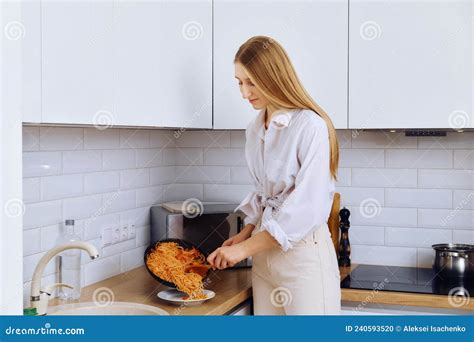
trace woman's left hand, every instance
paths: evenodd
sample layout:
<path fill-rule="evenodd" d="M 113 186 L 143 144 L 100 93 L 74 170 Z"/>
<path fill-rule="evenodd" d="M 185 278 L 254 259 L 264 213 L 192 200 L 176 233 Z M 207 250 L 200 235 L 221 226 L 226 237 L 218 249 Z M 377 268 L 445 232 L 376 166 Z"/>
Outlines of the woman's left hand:
<path fill-rule="evenodd" d="M 247 257 L 242 243 L 241 243 L 230 246 L 226 246 L 218 248 L 208 256 L 207 260 L 215 271 L 216 268 L 221 270 L 233 266 Z"/>

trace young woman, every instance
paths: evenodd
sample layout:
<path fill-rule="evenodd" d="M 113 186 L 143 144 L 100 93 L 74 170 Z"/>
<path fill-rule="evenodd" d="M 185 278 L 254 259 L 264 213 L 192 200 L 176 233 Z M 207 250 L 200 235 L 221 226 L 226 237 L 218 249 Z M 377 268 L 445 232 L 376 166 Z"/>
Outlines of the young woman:
<path fill-rule="evenodd" d="M 298 78 L 286 52 L 278 42 L 266 36 L 256 36 L 245 42 L 239 49 L 235 57 L 235 73 L 243 98 L 249 101 L 253 108 L 260 110 L 258 116 L 247 126 L 245 152 L 250 172 L 256 187 L 237 207 L 246 214 L 244 229 L 237 235 L 225 241 L 222 246 L 208 256 L 208 260 L 214 269 L 225 269 L 250 256 L 253 260 L 252 277 L 254 312 L 258 315 L 307 315 L 340 314 L 340 277 L 336 255 L 327 224 L 333 200 L 339 158 L 337 136 L 331 120 L 324 110 L 315 103 L 305 90 Z"/>

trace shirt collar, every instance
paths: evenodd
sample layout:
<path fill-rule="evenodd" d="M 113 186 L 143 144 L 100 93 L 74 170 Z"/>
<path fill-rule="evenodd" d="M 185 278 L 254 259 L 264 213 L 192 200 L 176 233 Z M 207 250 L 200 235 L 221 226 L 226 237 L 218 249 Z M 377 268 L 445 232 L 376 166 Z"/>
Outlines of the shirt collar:
<path fill-rule="evenodd" d="M 279 128 L 283 128 L 288 127 L 294 114 L 298 109 L 282 109 L 275 112 L 272 116 L 268 129 L 270 129 L 271 125 L 274 124 Z M 260 138 L 264 140 L 265 134 L 265 109 L 262 109 L 258 115 L 257 121 L 257 131 Z"/>

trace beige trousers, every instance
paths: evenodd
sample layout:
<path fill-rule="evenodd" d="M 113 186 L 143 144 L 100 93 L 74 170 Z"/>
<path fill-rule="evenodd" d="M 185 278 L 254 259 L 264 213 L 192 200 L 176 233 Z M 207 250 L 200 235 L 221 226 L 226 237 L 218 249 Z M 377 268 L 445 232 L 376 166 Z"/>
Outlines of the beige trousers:
<path fill-rule="evenodd" d="M 273 248 L 253 256 L 252 279 L 254 310 L 255 315 L 339 315 L 341 304 L 340 275 L 336 254 L 327 224 L 324 224 L 313 231 L 287 251 L 283 252 L 280 248 Z M 260 231 L 260 222 L 258 222 L 252 235 Z"/>

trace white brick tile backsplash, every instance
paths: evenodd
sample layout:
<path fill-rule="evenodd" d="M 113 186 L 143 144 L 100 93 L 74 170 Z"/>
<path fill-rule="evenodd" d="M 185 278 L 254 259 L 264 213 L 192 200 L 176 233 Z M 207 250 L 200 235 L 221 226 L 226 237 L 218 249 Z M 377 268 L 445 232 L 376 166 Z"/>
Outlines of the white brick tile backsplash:
<path fill-rule="evenodd" d="M 142 129 L 120 129 L 120 144 L 121 148 L 130 148 L 135 149 L 146 148 L 150 147 L 150 131 Z"/>
<path fill-rule="evenodd" d="M 385 244 L 391 246 L 418 247 L 423 247 L 427 248 L 434 244 L 443 243 L 452 243 L 452 231 L 447 229 L 434 229 L 412 228 L 385 227 Z"/>
<path fill-rule="evenodd" d="M 107 246 L 102 247 L 101 252 L 101 257 L 106 258 L 110 256 L 119 254 L 128 250 L 135 248 L 135 241 L 133 240 L 125 240 L 113 245 Z"/>
<path fill-rule="evenodd" d="M 336 131 L 338 139 L 339 147 L 341 149 L 351 148 L 351 141 L 352 131 L 350 130 L 338 130 Z"/>
<path fill-rule="evenodd" d="M 163 190 L 162 186 L 156 186 L 154 187 L 150 187 L 139 189 L 136 192 L 136 205 L 137 207 L 141 207 L 151 205 L 155 205 L 160 203 L 163 202 Z"/>
<path fill-rule="evenodd" d="M 341 194 L 341 206 L 360 206 L 365 201 L 374 199 L 376 201 L 382 206 L 384 205 L 384 189 L 380 188 L 374 188 L 342 187 L 337 187 L 335 190 Z"/>
<path fill-rule="evenodd" d="M 175 149 L 167 148 L 160 148 L 160 150 L 162 154 L 162 165 L 165 166 L 174 166 L 176 163 L 176 151 Z"/>
<path fill-rule="evenodd" d="M 417 188 L 417 169 L 396 169 L 374 168 L 352 168 L 352 186 L 359 186 L 376 187 L 387 188 L 396 187 L 409 188 Z"/>
<path fill-rule="evenodd" d="M 231 167 L 230 172 L 231 170 L 231 176 L 230 183 L 235 184 L 253 184 L 253 180 L 250 173 L 248 166 L 244 166 L 240 167 L 236 166 L 238 167 Z"/>
<path fill-rule="evenodd" d="M 41 251 L 46 251 L 54 247 L 57 243 L 57 241 L 63 229 L 63 224 L 61 223 L 60 223 L 40 228 L 40 243 Z"/>
<path fill-rule="evenodd" d="M 52 175 L 57 175 L 62 173 L 62 159 L 61 152 L 24 152 L 23 155 L 23 177 L 32 177 Z"/>
<path fill-rule="evenodd" d="M 412 189 L 388 188 L 385 191 L 385 205 L 389 207 L 400 207 L 423 208 L 452 208 L 452 190 L 444 189 Z"/>
<path fill-rule="evenodd" d="M 22 145 L 23 151 L 38 151 L 39 149 L 39 127 L 23 127 L 22 136 Z"/>
<path fill-rule="evenodd" d="M 197 198 L 205 202 L 221 201 L 239 203 L 254 187 L 245 158 L 245 130 L 185 131 L 175 136 L 175 129 L 136 129 L 112 128 L 101 130 L 94 128 L 24 126 L 23 131 L 24 187 L 24 256 L 25 286 L 29 286 L 33 269 L 42 254 L 55 245 L 66 217 L 76 219 L 77 229 L 82 238 L 101 248 L 101 259 L 91 261 L 83 255 L 82 283 L 87 285 L 143 265 L 143 252 L 150 242 L 150 205 L 165 201 Z M 342 194 L 341 203 L 351 210 L 350 240 L 352 245 L 352 262 L 368 264 L 431 267 L 434 255 L 430 245 L 437 242 L 474 243 L 474 183 L 473 164 L 474 132 L 448 132 L 447 137 L 406 137 L 402 132 L 337 130 L 340 152 L 337 189 Z M 103 227 L 134 224 L 137 232 L 136 238 L 102 250 L 100 236 Z M 54 265 L 49 265 L 45 277 L 54 279 Z"/>
<path fill-rule="evenodd" d="M 220 201 L 234 203 L 240 203 L 243 199 L 250 191 L 254 189 L 254 186 L 250 185 L 219 184 L 204 184 L 204 194 L 203 201 Z"/>
<path fill-rule="evenodd" d="M 101 151 L 67 151 L 62 153 L 63 161 L 62 159 L 63 167 L 63 173 L 79 173 L 99 171 L 102 170 L 102 155 Z"/>
<path fill-rule="evenodd" d="M 84 238 L 87 240 L 97 239 L 100 235 L 103 228 L 115 228 L 120 226 L 120 213 L 113 213 L 115 214 L 104 215 L 96 217 L 86 218 L 83 223 L 84 227 Z"/>
<path fill-rule="evenodd" d="M 135 155 L 137 151 L 131 149 L 127 150 L 102 150 L 103 160 L 103 170 L 117 170 L 135 168 L 136 164 L 136 157 Z"/>
<path fill-rule="evenodd" d="M 125 170 L 120 172 L 120 189 L 127 189 L 143 187 L 148 186 L 150 183 L 149 169 L 143 168 L 144 169 Z"/>
<path fill-rule="evenodd" d="M 23 231 L 23 255 L 30 255 L 35 254 L 41 252 L 40 237 L 40 228 L 35 229 L 27 230 Z"/>
<path fill-rule="evenodd" d="M 340 167 L 338 170 L 338 180 L 336 184 L 338 186 L 349 186 L 352 184 L 351 179 L 351 174 L 352 170 L 350 168 L 346 168 Z"/>
<path fill-rule="evenodd" d="M 175 167 L 173 166 L 164 166 L 162 167 L 151 168 L 149 169 L 150 177 L 150 185 L 155 185 L 170 184 L 174 182 L 175 176 Z"/>
<path fill-rule="evenodd" d="M 451 168 L 453 163 L 453 152 L 449 150 L 385 150 L 385 167 L 392 168 Z"/>
<path fill-rule="evenodd" d="M 468 244 L 474 244 L 474 229 L 472 230 L 453 230 L 453 243 Z"/>
<path fill-rule="evenodd" d="M 417 264 L 411 266 L 415 266 L 425 268 L 431 268 L 434 262 L 435 257 L 435 253 L 434 249 L 430 248 L 417 248 Z"/>
<path fill-rule="evenodd" d="M 36 203 L 26 204 L 25 207 L 25 212 L 23 217 L 23 221 L 24 229 L 28 229 L 45 226 L 57 223 L 62 221 L 62 203 L 60 199 L 56 201 L 45 201 Z"/>
<path fill-rule="evenodd" d="M 417 209 L 413 208 L 400 208 L 376 207 L 376 202 L 367 201 L 366 206 L 356 207 L 350 207 L 351 214 L 350 219 L 351 223 L 357 225 L 363 225 L 376 226 L 387 225 L 405 227 L 417 227 Z"/>
<path fill-rule="evenodd" d="M 199 148 L 177 148 L 175 154 L 175 165 L 181 166 L 202 165 L 203 163 L 203 149 Z"/>
<path fill-rule="evenodd" d="M 234 148 L 244 148 L 245 146 L 246 139 L 245 138 L 245 132 L 244 130 L 241 130 L 237 131 L 231 131 L 230 134 L 231 143 L 230 146 Z"/>
<path fill-rule="evenodd" d="M 122 225 L 129 224 L 133 224 L 137 227 L 144 226 L 149 226 L 150 224 L 150 217 L 149 213 L 150 211 L 149 207 L 140 207 L 142 208 L 130 209 L 132 210 L 122 211 L 120 214 L 120 221 Z"/>
<path fill-rule="evenodd" d="M 380 130 L 375 131 L 362 131 L 352 139 L 352 148 L 377 148 L 390 149 L 417 148 L 417 137 L 406 137 L 404 132 L 395 132 L 393 133 Z"/>
<path fill-rule="evenodd" d="M 384 167 L 384 149 L 340 149 L 340 157 L 339 166 L 342 167 Z"/>
<path fill-rule="evenodd" d="M 453 208 L 460 210 L 461 209 L 474 209 L 474 190 L 453 190 Z"/>
<path fill-rule="evenodd" d="M 384 245 L 384 240 L 385 232 L 384 227 L 376 226 L 357 226 L 351 225 L 349 232 L 349 239 L 351 244 L 364 245 Z"/>
<path fill-rule="evenodd" d="M 454 168 L 461 169 L 468 169 L 473 170 L 474 168 L 474 149 L 470 150 L 457 150 L 453 151 L 454 153 Z M 473 186 L 474 184 L 474 178 L 473 180 Z"/>
<path fill-rule="evenodd" d="M 183 200 L 191 198 L 195 198 L 202 199 L 203 197 L 203 184 L 169 184 L 163 187 L 163 197 L 164 201 L 168 201 Z"/>
<path fill-rule="evenodd" d="M 40 149 L 44 151 L 49 150 L 79 150 L 83 148 L 84 144 L 84 128 L 59 127 L 40 127 Z"/>
<path fill-rule="evenodd" d="M 133 249 L 128 250 L 121 254 L 121 272 L 126 272 L 138 267 L 144 265 L 144 258 L 143 258 L 146 248 L 145 246 L 141 246 Z"/>
<path fill-rule="evenodd" d="M 92 284 L 116 275 L 120 273 L 120 255 L 115 255 L 105 258 L 98 258 L 98 259 L 88 263 L 84 266 L 85 286 Z"/>
<path fill-rule="evenodd" d="M 118 212 L 135 208 L 136 198 L 136 190 L 128 190 L 126 191 L 116 191 L 112 193 L 104 194 L 103 197 L 103 203 L 102 208 L 105 213 L 109 213 Z"/>
<path fill-rule="evenodd" d="M 443 209 L 418 209 L 418 225 L 421 227 L 425 227 L 457 229 L 474 229 L 474 210 Z"/>
<path fill-rule="evenodd" d="M 196 182 L 204 184 L 230 183 L 230 167 L 214 166 L 176 166 L 176 175 L 175 182 L 180 183 L 194 183 Z"/>
<path fill-rule="evenodd" d="M 382 265 L 387 266 L 412 266 L 416 265 L 417 259 L 417 248 L 386 246 L 374 246 L 351 244 L 351 258 L 353 263 L 362 264 Z"/>
<path fill-rule="evenodd" d="M 191 147 L 198 148 L 196 147 L 211 148 L 226 148 L 230 147 L 230 131 L 219 131 L 185 131 L 180 137 L 175 140 L 176 144 L 179 148 L 184 147 Z"/>
<path fill-rule="evenodd" d="M 84 131 L 84 149 L 101 149 L 99 150 L 108 149 L 114 149 L 120 147 L 120 134 L 118 129 L 110 129 L 101 130 L 94 128 L 85 128 Z"/>
<path fill-rule="evenodd" d="M 465 132 L 461 133 L 453 132 L 448 132 L 446 137 L 418 137 L 418 148 L 424 149 L 428 148 L 437 149 L 474 149 L 474 132 Z"/>
<path fill-rule="evenodd" d="M 162 165 L 163 157 L 162 151 L 158 149 L 140 149 L 136 151 L 136 166 L 140 168 L 147 167 L 151 167 L 160 166 Z"/>
<path fill-rule="evenodd" d="M 65 198 L 78 196 L 82 194 L 84 189 L 83 178 L 83 174 L 73 174 L 71 175 L 66 175 L 43 177 L 41 179 L 40 190 L 41 188 L 41 200 L 48 200 Z"/>
<path fill-rule="evenodd" d="M 163 148 L 167 148 L 171 149 L 175 147 L 173 135 L 171 131 L 165 130 L 151 130 L 150 133 L 150 147 L 154 148 L 157 147 Z"/>
<path fill-rule="evenodd" d="M 63 214 L 65 218 L 78 219 L 86 218 L 90 217 L 94 215 L 100 215 L 103 213 L 102 206 L 102 195 L 98 194 L 99 195 L 92 195 L 73 198 L 65 199 L 63 201 Z"/>
<path fill-rule="evenodd" d="M 24 178 L 23 181 L 23 202 L 25 203 L 36 202 L 40 201 L 40 178 Z"/>
<path fill-rule="evenodd" d="M 418 187 L 423 188 L 434 188 L 457 189 L 473 189 L 474 170 L 452 170 L 454 169 L 446 170 L 420 169 L 418 171 Z"/>
<path fill-rule="evenodd" d="M 137 247 L 144 246 L 149 246 L 150 244 L 150 237 L 151 239 L 150 232 L 150 227 L 148 226 L 145 226 L 141 227 L 136 227 L 136 245 Z"/>
<path fill-rule="evenodd" d="M 84 191 L 86 194 L 101 193 L 112 191 L 118 189 L 120 184 L 120 176 L 119 172 L 115 171 L 111 171 L 109 172 L 105 172 L 89 173 L 84 175 Z"/>
<path fill-rule="evenodd" d="M 244 149 L 219 149 L 211 148 L 204 151 L 203 158 L 204 165 L 229 166 L 247 166 Z"/>

